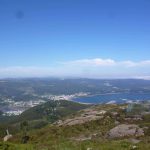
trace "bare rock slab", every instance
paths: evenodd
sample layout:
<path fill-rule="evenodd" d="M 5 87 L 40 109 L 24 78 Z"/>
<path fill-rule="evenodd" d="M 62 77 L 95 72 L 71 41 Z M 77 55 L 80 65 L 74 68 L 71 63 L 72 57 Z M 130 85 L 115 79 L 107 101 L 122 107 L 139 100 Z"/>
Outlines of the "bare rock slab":
<path fill-rule="evenodd" d="M 137 137 L 144 136 L 144 132 L 142 128 L 141 129 L 138 125 L 132 124 L 122 124 L 120 125 L 119 125 L 115 127 L 108 132 L 108 138 L 116 138 L 129 137 L 133 136 Z"/>

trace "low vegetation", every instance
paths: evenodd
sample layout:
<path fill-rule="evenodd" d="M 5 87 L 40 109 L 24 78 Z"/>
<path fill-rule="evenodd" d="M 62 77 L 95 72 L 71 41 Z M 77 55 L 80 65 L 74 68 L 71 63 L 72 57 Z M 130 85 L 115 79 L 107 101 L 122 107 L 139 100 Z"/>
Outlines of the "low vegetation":
<path fill-rule="evenodd" d="M 19 129 L 20 131 L 13 135 L 13 137 L 7 142 L 0 142 L 0 149 L 5 150 L 150 150 L 150 115 L 147 111 L 143 110 L 143 112 L 139 115 L 128 113 L 127 108 L 130 106 L 124 105 L 108 105 L 82 106 L 79 104 L 73 104 L 75 107 L 69 106 L 68 107 L 69 103 L 63 101 L 64 104 L 62 104 L 58 114 L 62 114 L 53 122 L 49 121 L 44 127 L 35 129 L 28 128 L 31 124 L 26 122 L 19 124 L 21 128 Z M 120 126 L 122 136 L 116 137 L 109 137 L 109 133 L 114 127 L 117 133 L 117 126 Z M 85 120 L 87 121 L 77 122 L 71 125 L 69 121 L 79 120 L 79 118 Z M 123 132 L 125 127 L 127 132 L 136 133 L 136 134 L 129 134 L 125 135 Z M 76 107 L 76 106 L 80 108 L 70 114 L 70 110 Z M 136 136 L 137 134 L 137 127 L 143 134 Z M 69 108 L 67 113 L 63 114 L 64 108 Z M 22 140 L 24 137 L 28 137 L 25 142 Z M 44 106 L 43 110 L 48 107 Z M 94 116 L 98 116 L 95 120 Z M 134 105 L 133 108 L 131 111 L 134 111 Z M 86 120 L 89 116 L 89 121 Z M 127 124 L 129 128 L 126 128 Z"/>

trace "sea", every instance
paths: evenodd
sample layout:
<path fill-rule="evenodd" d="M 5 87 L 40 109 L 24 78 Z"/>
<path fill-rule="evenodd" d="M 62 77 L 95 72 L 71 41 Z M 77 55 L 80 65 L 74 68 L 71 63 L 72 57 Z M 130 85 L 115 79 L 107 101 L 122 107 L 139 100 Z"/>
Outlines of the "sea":
<path fill-rule="evenodd" d="M 73 101 L 79 102 L 81 103 L 100 104 L 104 104 L 108 103 L 106 104 L 116 103 L 118 104 L 129 103 L 143 101 L 150 101 L 150 93 L 110 93 L 106 94 L 101 94 L 95 95 L 91 95 L 84 97 L 78 97 L 73 99 Z"/>

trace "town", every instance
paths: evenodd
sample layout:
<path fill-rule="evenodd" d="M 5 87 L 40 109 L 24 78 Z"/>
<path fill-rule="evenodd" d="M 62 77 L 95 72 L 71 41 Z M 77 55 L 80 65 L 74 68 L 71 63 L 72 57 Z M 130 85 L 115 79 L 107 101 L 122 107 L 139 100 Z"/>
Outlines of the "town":
<path fill-rule="evenodd" d="M 59 95 L 52 95 L 50 94 L 38 96 L 38 98 L 32 100 L 26 101 L 20 100 L 22 101 L 16 101 L 12 99 L 14 98 L 3 98 L 1 102 L 0 103 L 1 104 L 0 107 L 1 111 L 2 109 L 3 115 L 4 116 L 12 116 L 19 115 L 26 110 L 30 108 L 46 102 L 52 100 L 54 101 L 59 100 L 68 100 L 70 101 L 74 99 L 74 98 L 86 96 L 90 93 L 86 93 L 80 92 L 81 93 L 77 93 L 69 95 L 63 95 L 65 94 Z"/>

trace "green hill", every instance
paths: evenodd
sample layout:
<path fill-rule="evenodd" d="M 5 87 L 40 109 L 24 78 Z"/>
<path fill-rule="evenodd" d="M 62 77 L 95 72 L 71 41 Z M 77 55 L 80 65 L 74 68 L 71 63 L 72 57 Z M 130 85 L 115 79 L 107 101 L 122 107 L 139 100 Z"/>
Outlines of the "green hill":
<path fill-rule="evenodd" d="M 60 101 L 50 101 L 41 105 L 36 106 L 24 112 L 18 117 L 13 121 L 29 120 L 28 121 L 41 119 L 45 119 L 49 121 L 49 122 L 53 122 L 60 118 L 64 117 L 65 116 L 76 112 L 82 109 L 89 107 L 89 105 L 82 104 L 70 101 L 62 100 L 58 100 Z"/>
<path fill-rule="evenodd" d="M 11 130 L 11 133 L 16 134 L 14 133 L 19 132 L 20 124 L 20 123 L 24 121 L 28 121 L 29 127 L 29 129 L 33 129 L 37 128 L 38 129 L 50 123 L 52 123 L 57 120 L 68 115 L 70 115 L 82 109 L 88 108 L 91 105 L 82 104 L 70 101 L 62 100 L 58 100 L 60 101 L 50 101 L 40 105 L 34 107 L 27 110 L 20 115 L 19 116 L 7 117 L 1 117 L 0 131 L 0 137 L 3 137 L 5 134 L 6 127 L 7 128 Z"/>
<path fill-rule="evenodd" d="M 44 119 L 49 121 L 49 124 L 41 128 L 35 130 L 35 129 L 26 130 L 26 134 L 21 130 L 10 139 L 9 142 L 0 142 L 0 149 L 7 150 L 150 150 L 150 113 L 146 110 L 140 108 L 140 114 L 135 111 L 135 113 L 131 113 L 136 109 L 137 111 L 137 105 L 133 105 L 132 109 L 129 114 L 128 105 L 97 105 L 91 106 L 70 102 L 66 101 L 62 101 L 58 102 L 57 106 L 52 103 L 48 106 L 49 103 L 35 107 L 25 112 L 20 117 L 27 119 L 26 117 L 29 112 L 33 112 L 33 114 L 39 114 L 36 119 L 40 119 L 44 116 Z M 24 144 L 22 144 L 22 139 L 26 136 L 28 138 Z M 34 115 L 28 118 L 30 121 L 29 127 L 34 121 L 31 120 Z M 51 118 L 52 114 L 57 117 Z M 147 107 L 149 105 L 143 104 Z M 40 114 L 45 114 L 41 116 Z"/>

